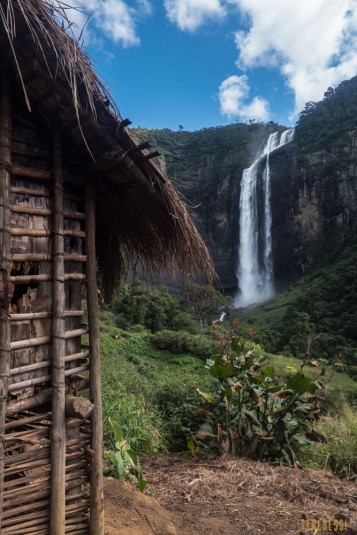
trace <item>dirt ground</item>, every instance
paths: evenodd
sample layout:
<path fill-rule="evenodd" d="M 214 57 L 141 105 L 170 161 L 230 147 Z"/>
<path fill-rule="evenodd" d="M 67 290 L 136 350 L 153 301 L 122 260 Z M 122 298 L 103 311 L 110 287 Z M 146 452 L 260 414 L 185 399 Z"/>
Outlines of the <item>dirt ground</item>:
<path fill-rule="evenodd" d="M 348 535 L 357 535 L 357 481 L 340 480 L 328 472 L 272 467 L 266 464 L 241 459 L 235 460 L 212 459 L 198 460 L 186 460 L 176 456 L 158 455 L 142 461 L 143 471 L 149 482 L 144 494 L 127 483 L 119 482 L 109 478 L 105 481 L 106 535 L 260 535 L 299 535 L 332 533 L 336 520 L 339 532 Z"/>

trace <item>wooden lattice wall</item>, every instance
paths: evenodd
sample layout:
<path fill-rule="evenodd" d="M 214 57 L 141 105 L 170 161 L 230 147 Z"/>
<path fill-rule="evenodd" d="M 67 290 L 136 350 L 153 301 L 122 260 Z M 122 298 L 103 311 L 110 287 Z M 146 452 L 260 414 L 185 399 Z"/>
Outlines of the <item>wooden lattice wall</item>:
<path fill-rule="evenodd" d="M 103 534 L 102 460 L 99 358 L 95 250 L 95 188 L 81 186 L 66 173 L 66 157 L 63 150 L 63 135 L 59 129 L 38 127 L 36 120 L 30 121 L 12 106 L 10 80 L 2 73 L 0 100 L 0 423 L 0 484 L 1 534 L 93 534 Z M 87 294 L 88 312 L 83 311 L 85 278 Z"/>

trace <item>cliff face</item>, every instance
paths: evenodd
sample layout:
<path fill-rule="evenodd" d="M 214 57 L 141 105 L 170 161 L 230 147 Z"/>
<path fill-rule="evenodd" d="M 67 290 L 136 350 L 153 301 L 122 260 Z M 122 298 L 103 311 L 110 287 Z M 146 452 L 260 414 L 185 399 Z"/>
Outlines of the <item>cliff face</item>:
<path fill-rule="evenodd" d="M 273 244 L 274 273 L 278 284 L 294 279 L 323 258 L 339 250 L 346 244 L 355 240 L 357 224 L 357 161 L 356 154 L 357 130 L 349 133 L 349 142 L 345 146 L 316 151 L 306 155 L 302 161 L 297 155 L 297 144 L 294 142 L 274 152 L 270 157 L 271 177 L 272 228 Z M 343 155 L 343 165 L 341 165 L 341 151 Z"/>
<path fill-rule="evenodd" d="M 270 154 L 271 199 L 272 207 L 272 241 L 275 283 L 283 289 L 287 283 L 305 272 L 308 267 L 323 261 L 349 243 L 355 242 L 357 225 L 357 77 L 343 83 L 335 90 L 329 89 L 323 101 L 316 103 L 308 103 L 296 127 L 295 140 Z M 162 152 L 161 162 L 170 178 L 174 181 L 188 202 L 211 252 L 223 288 L 232 294 L 237 288 L 236 270 L 238 258 L 240 186 L 243 170 L 251 165 L 258 151 L 272 132 L 285 130 L 277 124 L 242 124 L 236 123 L 225 127 L 204 129 L 196 132 L 173 132 L 169 130 L 136 130 L 138 137 L 149 141 Z"/>
<path fill-rule="evenodd" d="M 147 140 L 161 152 L 161 164 L 170 178 L 184 196 L 211 252 L 222 287 L 232 294 L 237 287 L 236 270 L 238 259 L 237 247 L 239 236 L 239 206 L 240 184 L 243 170 L 251 164 L 258 150 L 271 133 L 282 128 L 272 123 L 267 125 L 253 124 L 246 125 L 237 123 L 224 127 L 206 129 L 195 132 L 175 132 L 168 130 L 136 130 L 137 137 Z"/>

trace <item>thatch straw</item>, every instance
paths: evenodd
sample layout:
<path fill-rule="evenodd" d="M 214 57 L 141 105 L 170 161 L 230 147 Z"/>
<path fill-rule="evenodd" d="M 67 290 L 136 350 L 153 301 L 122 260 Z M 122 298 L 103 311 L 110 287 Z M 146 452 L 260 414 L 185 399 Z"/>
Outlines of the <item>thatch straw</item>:
<path fill-rule="evenodd" d="M 138 150 L 138 145 L 128 128 L 120 128 L 122 119 L 107 90 L 91 66 L 90 59 L 75 40 L 65 30 L 61 23 L 71 28 L 66 14 L 68 6 L 57 0 L 0 0 L 0 45 L 5 58 L 6 46 L 13 60 L 13 72 L 20 78 L 28 108 L 35 102 L 34 107 L 50 124 L 54 123 L 65 131 L 72 154 L 78 162 L 78 167 L 72 171 L 78 175 L 91 159 L 100 160 L 113 150 L 121 155 L 111 170 L 91 173 L 99 189 L 97 234 L 98 248 L 98 263 L 105 295 L 109 297 L 116 286 L 122 269 L 130 262 L 140 260 L 148 271 L 164 270 L 167 274 L 174 274 L 177 268 L 187 276 L 200 276 L 211 281 L 216 276 L 209 253 L 179 194 L 157 166 L 149 159 L 145 158 L 146 152 Z"/>

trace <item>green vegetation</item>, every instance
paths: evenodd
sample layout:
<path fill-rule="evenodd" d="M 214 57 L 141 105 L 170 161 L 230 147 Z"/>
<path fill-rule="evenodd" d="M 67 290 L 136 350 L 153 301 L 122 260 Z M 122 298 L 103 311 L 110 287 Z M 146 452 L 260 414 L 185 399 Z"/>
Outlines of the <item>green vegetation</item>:
<path fill-rule="evenodd" d="M 134 326 L 127 331 L 115 327 L 112 313 L 102 312 L 101 333 L 104 438 L 107 446 L 114 449 L 115 441 L 109 419 L 118 423 L 123 431 L 123 435 L 138 454 L 149 454 L 168 449 L 176 451 L 185 450 L 190 430 L 198 427 L 198 418 L 194 410 L 199 401 L 195 389 L 200 385 L 210 389 L 208 378 L 204 377 L 204 362 L 190 355 L 178 354 L 155 349 L 151 343 L 151 333 L 141 326 Z"/>
<path fill-rule="evenodd" d="M 273 122 L 266 125 L 261 123 L 252 123 L 248 124 L 236 123 L 222 127 L 216 127 L 206 128 L 193 132 L 183 130 L 175 131 L 168 129 L 155 129 L 137 128 L 132 130 L 140 141 L 148 141 L 160 151 L 161 155 L 158 159 L 162 165 L 169 165 L 173 178 L 178 172 L 190 173 L 197 168 L 197 162 L 206 157 L 214 158 L 216 162 L 234 163 L 236 167 L 241 164 L 244 168 L 256 151 L 260 143 L 274 131 L 284 128 Z M 253 144 L 256 149 L 251 150 Z M 182 153 L 186 155 L 182 159 Z"/>
<path fill-rule="evenodd" d="M 266 350 L 272 353 L 281 352 L 301 357 L 308 351 L 314 358 L 332 358 L 341 352 L 348 372 L 353 376 L 357 376 L 357 315 L 355 305 L 357 301 L 357 246 L 346 247 L 340 255 L 321 266 L 313 269 L 292 286 L 291 290 L 262 305 L 241 311 L 238 315 L 243 333 L 247 333 L 253 327 L 257 332 L 256 340 L 263 345 Z"/>
<path fill-rule="evenodd" d="M 296 458 L 306 465 L 326 466 L 342 475 L 355 473 L 356 469 L 353 460 L 356 439 L 353 413 L 348 411 L 346 399 L 357 399 L 357 383 L 345 374 L 337 371 L 331 377 L 324 359 L 307 366 L 307 359 L 302 373 L 303 360 L 290 356 L 268 354 L 250 338 L 257 338 L 250 322 L 242 323 L 246 334 L 240 335 L 241 326 L 234 323 L 234 331 L 228 325 L 208 329 L 204 335 L 164 329 L 153 333 L 146 327 L 153 326 L 152 317 L 157 315 L 157 308 L 148 306 L 144 315 L 146 326 L 126 323 L 128 313 L 118 312 L 118 297 L 111 310 L 101 311 L 101 333 L 104 425 L 108 464 L 107 472 L 123 478 L 123 471 L 139 481 L 141 476 L 135 456 L 165 451 L 179 451 L 197 454 L 200 449 L 207 452 L 207 445 L 214 451 L 220 449 L 229 436 L 233 445 L 231 452 L 283 462 L 296 463 Z M 165 299 L 180 313 L 188 314 L 184 306 L 162 289 L 156 290 L 140 285 L 141 303 L 157 302 L 157 291 L 162 301 L 159 308 L 166 308 Z M 310 438 L 326 436 L 329 443 L 310 446 L 301 443 L 308 441 L 312 422 L 306 421 L 317 409 L 320 403 L 324 419 L 316 424 Z M 202 416 L 206 419 L 206 427 L 200 432 L 210 434 L 208 444 L 195 437 L 202 423 Z M 339 448 L 333 440 L 332 420 L 340 430 L 336 437 L 341 440 Z M 321 379 L 328 384 L 316 394 L 312 390 Z M 227 429 L 227 406 L 231 409 L 230 423 L 238 418 L 231 429 Z M 299 385 L 299 376 L 306 391 L 311 390 L 309 404 Z M 239 412 L 235 397 L 243 396 L 244 391 L 244 406 Z M 211 401 L 216 398 L 218 404 L 210 403 L 202 410 L 202 396 Z M 270 433 L 274 443 L 265 446 L 264 433 Z M 131 287 L 125 287 L 123 295 L 130 295 Z M 126 329 L 116 326 L 125 322 Z M 198 331 L 198 322 L 191 318 Z M 209 357 L 208 370 L 204 362 Z M 347 448 L 345 456 L 341 447 Z"/>
<path fill-rule="evenodd" d="M 344 146 L 348 145 L 350 133 L 356 129 L 357 100 L 357 76 L 351 79 L 343 82 L 335 89 L 329 88 L 326 92 L 322 101 L 316 102 L 308 102 L 304 110 L 301 114 L 295 133 L 295 139 L 298 145 L 298 149 L 301 156 L 323 149 L 333 149 L 338 152 L 338 157 L 331 162 L 326 169 L 330 172 L 337 172 L 344 168 L 346 164 L 348 156 L 343 149 Z"/>
<path fill-rule="evenodd" d="M 197 325 L 189 313 L 187 313 L 179 301 L 170 295 L 166 287 L 162 286 L 159 288 L 152 287 L 136 281 L 131 284 L 121 284 L 119 296 L 114 301 L 111 308 L 115 316 L 115 321 L 118 327 L 127 328 L 138 323 L 153 332 L 165 329 L 177 330 L 182 329 L 188 332 L 193 333 L 197 332 Z"/>
<path fill-rule="evenodd" d="M 107 459 L 106 475 L 109 475 L 117 479 L 122 480 L 128 479 L 133 482 L 138 484 L 140 491 L 144 490 L 147 482 L 141 472 L 140 462 L 137 454 L 131 447 L 127 439 L 124 439 L 122 428 L 115 422 L 112 422 L 109 418 L 109 420 L 115 439 L 114 449 L 105 451 Z"/>
<path fill-rule="evenodd" d="M 317 393 L 325 388 L 325 384 L 333 374 L 332 369 L 327 376 L 325 368 L 313 379 L 304 373 L 304 367 L 318 368 L 319 362 L 306 359 L 301 363 L 300 369 L 289 373 L 282 382 L 267 356 L 261 352 L 255 356 L 252 344 L 247 344 L 238 336 L 236 324 L 225 337 L 221 353 L 206 360 L 209 371 L 215 382 L 217 392 L 215 396 L 199 391 L 206 402 L 206 409 L 200 412 L 206 419 L 197 436 L 198 440 L 208 440 L 211 448 L 215 447 L 234 455 L 244 456 L 281 464 L 296 465 L 297 460 L 296 455 L 303 446 L 309 445 L 312 441 L 325 443 L 325 437 L 312 426 L 320 419 L 320 398 Z"/>
<path fill-rule="evenodd" d="M 315 445 L 304 450 L 300 456 L 300 458 L 304 465 L 317 469 L 328 469 L 335 473 L 341 477 L 354 477 L 357 473 L 357 419 L 356 408 L 343 403 L 337 414 L 334 410 L 331 414 L 324 417 L 322 421 L 318 424 L 317 429 L 323 433 L 326 438 L 326 443 Z"/>

